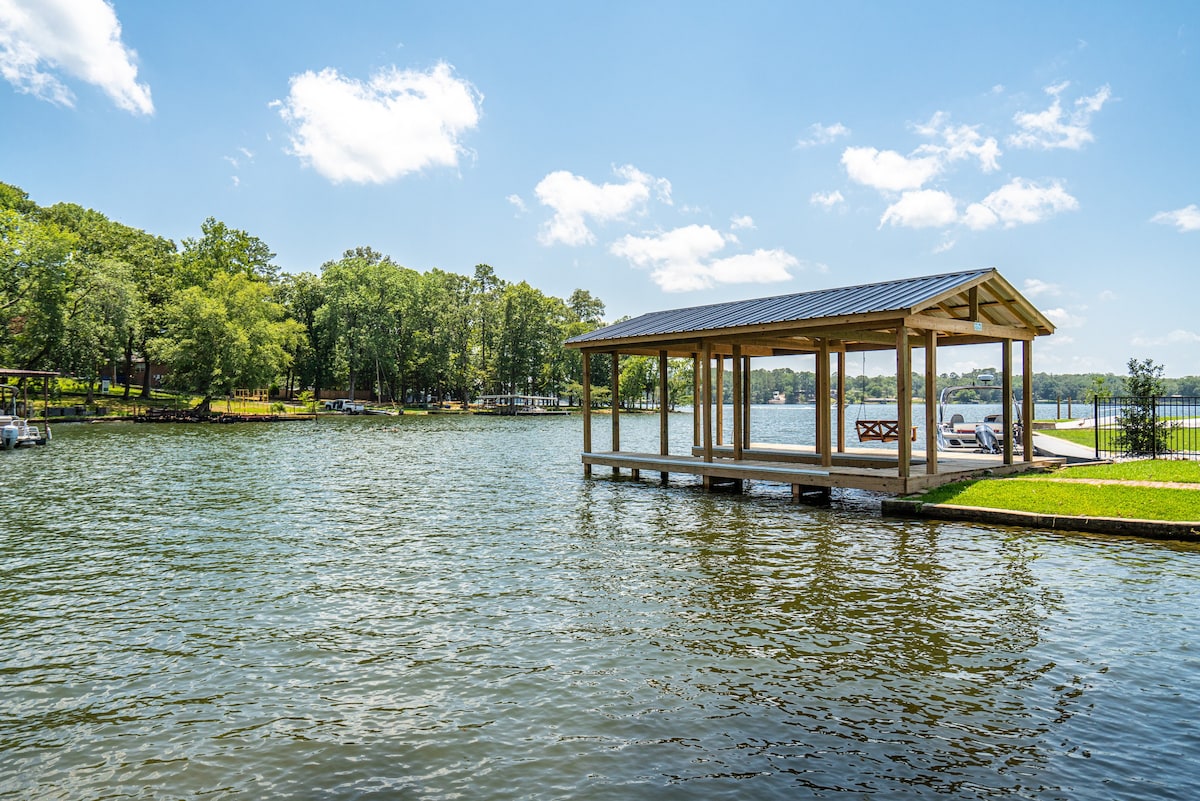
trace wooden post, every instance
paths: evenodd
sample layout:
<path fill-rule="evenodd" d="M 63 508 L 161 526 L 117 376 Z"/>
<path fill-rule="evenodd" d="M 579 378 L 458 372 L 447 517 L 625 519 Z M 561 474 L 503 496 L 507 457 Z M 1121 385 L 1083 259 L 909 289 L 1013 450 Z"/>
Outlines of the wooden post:
<path fill-rule="evenodd" d="M 619 386 L 619 353 L 613 351 L 611 355 L 612 366 L 611 385 L 611 413 L 612 435 L 612 449 L 614 453 L 620 451 L 620 438 L 619 399 L 620 395 Z M 619 475 L 620 469 L 614 466 L 612 470 L 614 475 Z"/>
<path fill-rule="evenodd" d="M 716 417 L 715 422 L 715 441 L 717 445 L 723 444 L 723 400 L 724 394 L 723 389 L 724 355 L 716 355 L 715 400 L 716 407 L 715 412 Z"/>
<path fill-rule="evenodd" d="M 1013 464 L 1013 440 L 1012 379 L 1012 341 L 1005 338 L 1002 342 L 1002 415 L 1003 437 L 1002 447 L 1003 455 L 1003 464 L 1008 465 Z"/>
<path fill-rule="evenodd" d="M 703 461 L 710 464 L 713 460 L 713 430 L 711 357 L 712 347 L 710 342 L 706 341 L 702 345 L 703 377 L 702 397 L 703 407 Z M 703 485 L 706 491 L 711 488 L 711 476 L 705 475 L 703 479 Z"/>
<path fill-rule="evenodd" d="M 582 367 L 583 389 L 582 397 L 583 415 L 583 451 L 590 454 L 592 445 L 591 394 L 590 365 L 590 353 L 585 350 L 582 354 Z M 591 476 L 591 464 L 584 464 L 584 476 Z"/>
<path fill-rule="evenodd" d="M 702 394 L 701 389 L 702 383 L 700 357 L 700 353 L 693 353 L 693 424 L 693 447 L 698 447 L 702 445 L 701 432 L 701 410 Z"/>
<path fill-rule="evenodd" d="M 743 416 L 744 416 L 742 429 L 743 437 L 743 448 L 749 448 L 751 443 L 750 430 L 750 423 L 751 419 L 750 408 L 751 391 L 750 372 L 751 357 L 747 355 L 743 357 L 744 362 L 743 369 L 744 381 Z"/>
<path fill-rule="evenodd" d="M 910 477 L 912 445 L 911 440 L 912 410 L 911 371 L 911 356 L 907 328 L 901 324 L 896 330 L 896 372 L 898 415 L 898 477 L 906 480 Z"/>
<path fill-rule="evenodd" d="M 837 407 L 837 424 L 836 431 L 837 453 L 844 453 L 846 448 L 845 438 L 846 418 L 846 352 L 844 346 L 838 352 Z"/>
<path fill-rule="evenodd" d="M 732 434 L 733 458 L 740 461 L 743 457 L 743 413 L 743 363 L 740 344 L 735 343 L 732 347 L 731 365 L 732 369 L 733 427 Z"/>
<path fill-rule="evenodd" d="M 925 413 L 924 417 L 925 431 L 926 473 L 934 476 L 938 471 L 936 391 L 937 371 L 936 366 L 937 332 L 931 329 L 925 331 L 924 339 L 925 361 Z"/>
<path fill-rule="evenodd" d="M 1022 379 L 1023 383 L 1022 416 L 1022 443 L 1023 461 L 1030 462 L 1034 461 L 1033 429 L 1034 406 L 1033 389 L 1033 356 L 1032 352 L 1033 340 L 1023 340 L 1023 372 Z"/>
<path fill-rule="evenodd" d="M 818 344 L 816 386 L 817 384 L 817 432 L 818 436 L 817 451 L 821 456 L 821 466 L 828 467 L 832 465 L 832 440 L 831 436 L 832 420 L 830 404 L 830 357 L 829 339 L 821 338 Z"/>
<path fill-rule="evenodd" d="M 660 455 L 667 455 L 669 451 L 668 383 L 667 379 L 668 357 L 666 350 L 660 350 L 658 362 L 659 378 L 660 414 Z M 660 477 L 665 483 L 668 479 L 667 472 L 661 472 Z"/>

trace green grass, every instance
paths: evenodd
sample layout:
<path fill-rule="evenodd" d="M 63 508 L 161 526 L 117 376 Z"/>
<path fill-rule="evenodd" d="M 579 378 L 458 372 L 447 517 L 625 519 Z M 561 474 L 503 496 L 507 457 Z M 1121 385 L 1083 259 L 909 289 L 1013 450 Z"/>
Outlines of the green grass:
<path fill-rule="evenodd" d="M 1096 439 L 1095 429 L 1046 429 L 1037 431 L 1037 433 L 1055 437 L 1088 447 L 1095 447 Z M 1166 442 L 1168 448 L 1176 450 L 1195 450 L 1198 435 L 1193 429 L 1174 429 L 1168 432 Z M 1101 448 L 1115 447 L 1116 431 L 1101 431 Z"/>
<path fill-rule="evenodd" d="M 1200 490 L 1055 482 L 1054 478 L 1087 478 L 1132 481 L 1152 481 L 1200 484 L 1200 462 L 1180 460 L 1140 460 L 1106 465 L 1093 465 L 1065 468 L 1052 474 L 1028 474 L 1016 477 L 953 484 L 931 490 L 920 499 L 927 503 L 942 503 L 1048 514 L 1189 521 L 1200 521 Z"/>
<path fill-rule="evenodd" d="M 1088 447 L 1095 447 L 1095 433 L 1094 429 L 1046 429 L 1039 430 L 1035 433 L 1056 437 L 1070 442 Z"/>
<path fill-rule="evenodd" d="M 1087 478 L 1190 483 L 1200 483 L 1200 462 L 1189 460 L 1146 459 L 1135 461 L 1118 463 L 1107 465 L 1091 465 L 1065 468 L 1056 472 L 1053 476 L 1067 478 Z"/>
<path fill-rule="evenodd" d="M 942 503 L 976 507 L 1059 515 L 1178 521 L 1200 521 L 1200 491 L 1181 489 L 1155 489 L 1133 486 L 1075 484 L 1034 478 L 1017 479 L 992 479 L 948 485 L 930 491 L 920 499 L 926 503 Z"/>

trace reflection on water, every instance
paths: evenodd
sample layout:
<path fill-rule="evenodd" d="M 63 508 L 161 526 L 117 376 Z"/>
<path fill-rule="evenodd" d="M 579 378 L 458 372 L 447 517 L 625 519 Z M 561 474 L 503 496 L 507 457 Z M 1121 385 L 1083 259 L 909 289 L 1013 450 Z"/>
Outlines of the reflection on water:
<path fill-rule="evenodd" d="M 228 427 L 58 426 L 53 447 L 2 455 L 16 503 L 0 538 L 0 797 L 8 798 L 749 798 L 946 796 L 972 798 L 1191 798 L 1200 750 L 1194 633 L 1200 573 L 1195 547 L 880 518 L 871 495 L 846 492 L 827 509 L 790 505 L 787 489 L 755 484 L 751 495 L 705 494 L 693 483 L 582 478 L 578 417 L 525 420 L 433 416 Z M 656 441 L 657 419 L 627 415 L 622 421 L 622 442 Z M 801 410 L 770 410 L 757 425 L 797 426 Z M 690 414 L 672 420 L 672 442 L 688 445 Z"/>

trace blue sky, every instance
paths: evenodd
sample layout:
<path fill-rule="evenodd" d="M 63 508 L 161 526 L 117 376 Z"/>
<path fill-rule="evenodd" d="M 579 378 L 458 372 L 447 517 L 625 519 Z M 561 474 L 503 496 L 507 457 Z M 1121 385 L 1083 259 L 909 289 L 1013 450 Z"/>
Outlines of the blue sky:
<path fill-rule="evenodd" d="M 409 267 L 470 273 L 479 262 L 561 298 L 582 287 L 606 301 L 609 319 L 660 309 L 993 266 L 1057 323 L 1058 331 L 1034 349 L 1038 372 L 1124 371 L 1128 358 L 1154 358 L 1172 375 L 1200 374 L 1197 257 L 1200 253 L 1200 3 L 657 3 L 144 2 L 89 0 L 0 0 L 0 180 L 19 185 L 38 203 L 75 202 L 175 241 L 196 235 L 209 215 L 264 239 L 285 271 L 314 271 L 349 248 L 367 244 Z M 945 370 L 998 365 L 998 351 L 963 347 L 938 355 Z"/>

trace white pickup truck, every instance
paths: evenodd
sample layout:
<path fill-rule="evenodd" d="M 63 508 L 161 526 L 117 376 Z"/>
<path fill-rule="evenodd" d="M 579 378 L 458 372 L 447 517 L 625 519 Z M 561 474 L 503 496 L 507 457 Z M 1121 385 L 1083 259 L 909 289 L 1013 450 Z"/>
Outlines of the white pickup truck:
<path fill-rule="evenodd" d="M 339 411 L 348 414 L 361 414 L 365 412 L 365 405 L 349 399 L 325 400 L 323 405 L 326 410 L 335 411 Z"/>

